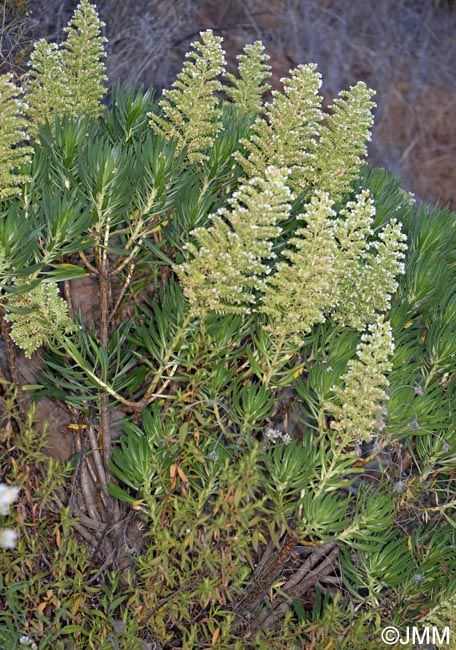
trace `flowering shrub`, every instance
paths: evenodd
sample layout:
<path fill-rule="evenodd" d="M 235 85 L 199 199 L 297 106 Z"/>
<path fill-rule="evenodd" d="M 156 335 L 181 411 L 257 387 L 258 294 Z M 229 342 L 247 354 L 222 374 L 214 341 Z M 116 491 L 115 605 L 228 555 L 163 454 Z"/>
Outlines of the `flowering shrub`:
<path fill-rule="evenodd" d="M 143 642 L 160 648 L 277 648 L 378 647 L 378 629 L 386 625 L 409 626 L 455 595 L 453 480 L 456 437 L 450 414 L 454 411 L 456 336 L 454 280 L 455 217 L 440 210 L 416 209 L 393 177 L 363 167 L 372 122 L 373 94 L 362 82 L 339 95 L 326 117 L 321 111 L 320 77 L 314 65 L 298 66 L 264 104 L 269 68 L 261 43 L 247 46 L 239 59 L 239 75 L 226 74 L 222 40 L 209 30 L 200 35 L 172 89 L 154 104 L 151 93 L 117 88 L 103 118 L 99 101 L 103 91 L 102 40 L 95 8 L 82 0 L 63 46 L 36 45 L 27 100 L 33 151 L 23 148 L 21 109 L 10 92 L 20 129 L 7 120 L 0 225 L 1 323 L 10 376 L 19 389 L 17 409 L 12 397 L 2 473 L 17 485 L 22 473 L 26 499 L 15 560 L 4 570 L 8 605 L 0 612 L 0 632 L 15 643 L 23 633 L 40 647 L 62 648 L 65 635 L 79 648 L 141 647 Z M 63 472 L 40 456 L 40 475 L 32 473 L 33 445 L 39 445 L 24 408 L 14 342 L 29 356 L 39 348 L 43 369 L 32 389 L 67 406 L 75 455 Z M 97 283 L 98 313 L 77 314 L 74 305 L 74 281 L 86 274 Z M 114 413 L 122 419 L 122 435 L 115 433 Z M 26 542 L 33 550 L 33 560 L 26 561 Z"/>

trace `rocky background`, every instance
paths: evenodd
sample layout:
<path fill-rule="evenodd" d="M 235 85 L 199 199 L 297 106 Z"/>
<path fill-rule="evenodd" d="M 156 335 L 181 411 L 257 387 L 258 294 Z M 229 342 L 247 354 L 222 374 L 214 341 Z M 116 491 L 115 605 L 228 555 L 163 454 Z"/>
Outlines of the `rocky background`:
<path fill-rule="evenodd" d="M 328 102 L 341 90 L 361 79 L 377 91 L 376 125 L 370 153 L 372 164 L 384 166 L 402 177 L 405 187 L 421 200 L 456 207 L 456 2 L 452 0 L 223 0 L 98 0 L 97 5 L 109 40 L 107 65 L 110 83 L 121 81 L 155 87 L 157 94 L 171 84 L 180 68 L 186 51 L 201 30 L 211 28 L 223 37 L 229 65 L 234 66 L 235 57 L 245 43 L 258 39 L 263 40 L 271 57 L 275 87 L 280 87 L 280 78 L 299 63 L 316 62 L 324 79 L 323 92 Z M 19 78 L 27 68 L 27 61 L 33 41 L 39 38 L 60 42 L 64 36 L 63 31 L 79 0 L 0 0 L 0 74 L 11 69 Z"/>

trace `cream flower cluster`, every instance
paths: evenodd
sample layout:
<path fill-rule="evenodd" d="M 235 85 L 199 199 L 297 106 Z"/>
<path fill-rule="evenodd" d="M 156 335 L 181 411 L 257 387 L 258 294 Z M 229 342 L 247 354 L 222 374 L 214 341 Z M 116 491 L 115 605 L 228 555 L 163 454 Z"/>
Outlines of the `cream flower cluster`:
<path fill-rule="evenodd" d="M 371 440 L 378 429 L 379 420 L 385 409 L 385 403 L 388 398 L 386 391 L 388 384 L 387 374 L 392 370 L 391 357 L 394 351 L 392 332 L 390 323 L 381 315 L 374 324 L 370 325 L 362 337 L 356 353 L 357 358 L 349 361 L 347 371 L 343 378 L 344 387 L 334 386 L 333 391 L 336 397 L 335 401 L 327 404 L 327 412 L 335 418 L 330 426 L 340 433 L 342 440 L 346 443 L 357 443 Z"/>
<path fill-rule="evenodd" d="M 29 357 L 42 345 L 57 339 L 60 333 L 70 333 L 75 326 L 73 321 L 69 318 L 67 304 L 64 299 L 59 296 L 58 285 L 52 282 L 48 283 L 43 282 L 29 292 L 11 297 L 6 307 L 7 313 L 6 320 L 11 323 L 11 337 L 20 348 L 25 351 L 25 355 Z M 12 311 L 11 308 L 25 310 L 21 312 Z"/>
<path fill-rule="evenodd" d="M 0 79 L 0 200 L 6 197 L 19 194 L 21 185 L 30 179 L 21 168 L 30 161 L 31 147 L 19 145 L 28 139 L 26 132 L 27 123 L 23 115 L 23 110 L 27 107 L 21 100 L 21 91 L 15 86 L 11 75 L 2 75 Z"/>
<path fill-rule="evenodd" d="M 226 73 L 225 78 L 233 85 L 223 88 L 226 94 L 236 106 L 241 114 L 257 114 L 263 111 L 262 102 L 262 95 L 270 88 L 269 84 L 264 83 L 265 78 L 269 77 L 271 73 L 271 67 L 265 63 L 270 58 L 265 52 L 264 44 L 260 41 L 257 41 L 252 44 L 247 44 L 244 49 L 243 53 L 237 56 L 239 63 L 238 67 L 239 77 L 235 77 L 232 73 Z"/>
<path fill-rule="evenodd" d="M 277 224 L 288 216 L 292 197 L 290 189 L 286 186 L 286 172 L 270 166 L 265 172 L 265 178 L 253 178 L 229 199 L 230 209 L 222 209 L 211 217 L 212 227 L 195 229 L 192 233 L 199 246 L 189 243 L 185 247 L 192 258 L 175 269 L 184 287 L 184 293 L 189 300 L 195 315 L 201 315 L 210 310 L 220 313 L 248 313 L 254 309 L 257 302 L 257 292 L 265 289 L 264 278 L 272 271 L 270 266 L 275 256 L 272 250 L 273 244 L 282 230 Z"/>
<path fill-rule="evenodd" d="M 317 150 L 316 174 L 312 181 L 314 187 L 329 192 L 334 200 L 338 199 L 349 190 L 351 182 L 358 177 L 360 167 L 367 152 L 367 143 L 371 138 L 371 131 L 373 124 L 372 110 L 376 105 L 372 100 L 374 92 L 361 81 L 347 91 L 342 91 L 329 108 L 330 113 L 326 118 L 326 123 L 321 129 L 320 138 Z"/>
<path fill-rule="evenodd" d="M 248 177 L 256 176 L 262 173 L 269 166 L 284 167 L 290 170 L 289 185 L 294 192 L 305 188 L 308 179 L 313 178 L 316 172 L 315 163 L 319 125 L 324 116 L 321 110 L 322 97 L 318 93 L 321 86 L 321 75 L 317 72 L 314 64 L 299 66 L 291 72 L 290 78 L 281 80 L 284 85 L 283 92 L 273 91 L 273 101 L 265 106 L 264 116 L 258 117 L 252 127 L 252 133 L 249 138 L 241 141 L 247 153 L 235 152 L 235 158 L 240 163 Z"/>
<path fill-rule="evenodd" d="M 222 111 L 218 107 L 219 101 L 215 93 L 222 90 L 222 83 L 216 78 L 224 73 L 225 57 L 221 46 L 222 38 L 214 36 L 212 29 L 200 34 L 201 42 L 192 43 L 194 51 L 187 53 L 186 57 L 191 60 L 186 61 L 171 90 L 163 92 L 163 99 L 158 103 L 164 112 L 164 117 L 149 112 L 150 125 L 154 131 L 166 140 L 175 140 L 177 143 L 176 154 L 186 148 L 189 163 L 201 162 L 209 157 L 203 152 L 209 148 L 214 138 L 222 127 L 220 119 Z"/>
<path fill-rule="evenodd" d="M 76 117 L 82 114 L 87 114 L 95 117 L 101 115 L 103 108 L 101 100 L 106 91 L 103 84 L 107 80 L 103 58 L 107 57 L 103 46 L 107 39 L 100 34 L 104 24 L 98 17 L 95 7 L 86 0 L 81 0 L 66 30 L 68 37 L 63 44 L 48 43 L 42 39 L 36 42 L 30 58 L 31 69 L 29 75 L 30 79 L 27 95 L 29 106 L 27 114 L 32 121 L 28 130 L 33 134 L 38 133 L 38 125 L 48 120 L 52 123 L 54 115 L 67 113 Z"/>

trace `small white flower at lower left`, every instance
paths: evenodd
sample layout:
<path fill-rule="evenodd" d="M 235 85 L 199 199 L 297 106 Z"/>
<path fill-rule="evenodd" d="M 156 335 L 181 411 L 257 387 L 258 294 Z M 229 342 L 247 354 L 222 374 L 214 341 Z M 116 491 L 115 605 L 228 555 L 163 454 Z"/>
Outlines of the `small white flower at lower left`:
<path fill-rule="evenodd" d="M 18 536 L 18 535 L 14 530 L 10 529 L 0 529 L 0 547 L 11 549 L 15 548 Z"/>
<path fill-rule="evenodd" d="M 19 639 L 19 644 L 31 647 L 33 649 L 31 650 L 36 650 L 37 646 L 35 642 L 27 635 L 22 635 Z"/>
<path fill-rule="evenodd" d="M 0 483 L 0 515 L 7 515 L 9 511 L 9 506 L 13 504 L 16 500 L 18 498 L 19 490 L 16 486 L 9 486 L 4 483 Z"/>

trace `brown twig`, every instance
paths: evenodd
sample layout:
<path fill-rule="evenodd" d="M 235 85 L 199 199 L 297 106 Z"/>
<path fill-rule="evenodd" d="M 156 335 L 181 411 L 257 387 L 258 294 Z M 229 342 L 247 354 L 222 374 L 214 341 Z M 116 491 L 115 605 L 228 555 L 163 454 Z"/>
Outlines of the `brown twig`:
<path fill-rule="evenodd" d="M 93 483 L 90 479 L 90 475 L 85 462 L 81 465 L 80 478 L 80 485 L 86 509 L 90 517 L 96 521 L 102 521 L 98 511 L 94 497 L 94 488 Z"/>
<path fill-rule="evenodd" d="M 98 443 L 94 432 L 93 427 L 90 421 L 87 426 L 87 431 L 91 448 L 92 453 L 98 479 L 102 489 L 102 494 L 107 495 L 107 484 L 105 468 L 103 464 Z"/>
<path fill-rule="evenodd" d="M 68 308 L 68 313 L 70 318 L 74 319 L 74 309 L 72 299 L 70 280 L 64 280 L 63 283 L 63 292 Z"/>
<path fill-rule="evenodd" d="M 84 264 L 85 267 L 89 270 L 96 275 L 98 275 L 98 271 L 97 268 L 90 263 L 87 257 L 83 251 L 79 251 L 79 255 Z"/>
<path fill-rule="evenodd" d="M 98 545 L 98 540 L 88 531 L 84 525 L 82 525 L 77 521 L 73 520 L 71 523 L 72 527 L 94 548 Z M 53 497 L 56 503 L 62 510 L 65 506 L 64 502 L 56 495 L 54 493 Z M 73 508 L 71 508 L 71 512 L 79 517 Z M 84 518 L 83 512 L 79 514 Z"/>
<path fill-rule="evenodd" d="M 121 302 L 124 297 L 132 278 L 135 266 L 132 262 L 129 266 L 126 280 L 125 281 L 119 294 L 115 304 L 108 317 L 108 321 L 111 322 L 112 319 L 120 306 Z"/>
<path fill-rule="evenodd" d="M 26 416 L 25 399 L 22 389 L 22 383 L 20 377 L 14 343 L 11 337 L 8 324 L 6 320 L 6 313 L 3 307 L 0 306 L 0 331 L 4 342 L 10 376 L 13 383 L 17 389 L 17 402 L 20 416 L 23 420 Z"/>
<path fill-rule="evenodd" d="M 74 506 L 72 511 L 77 517 L 80 522 L 84 527 L 97 531 L 102 535 L 105 531 L 107 524 L 98 520 L 93 519 L 85 514 L 76 506 Z M 96 541 L 96 546 L 98 545 L 100 540 L 98 538 Z"/>

